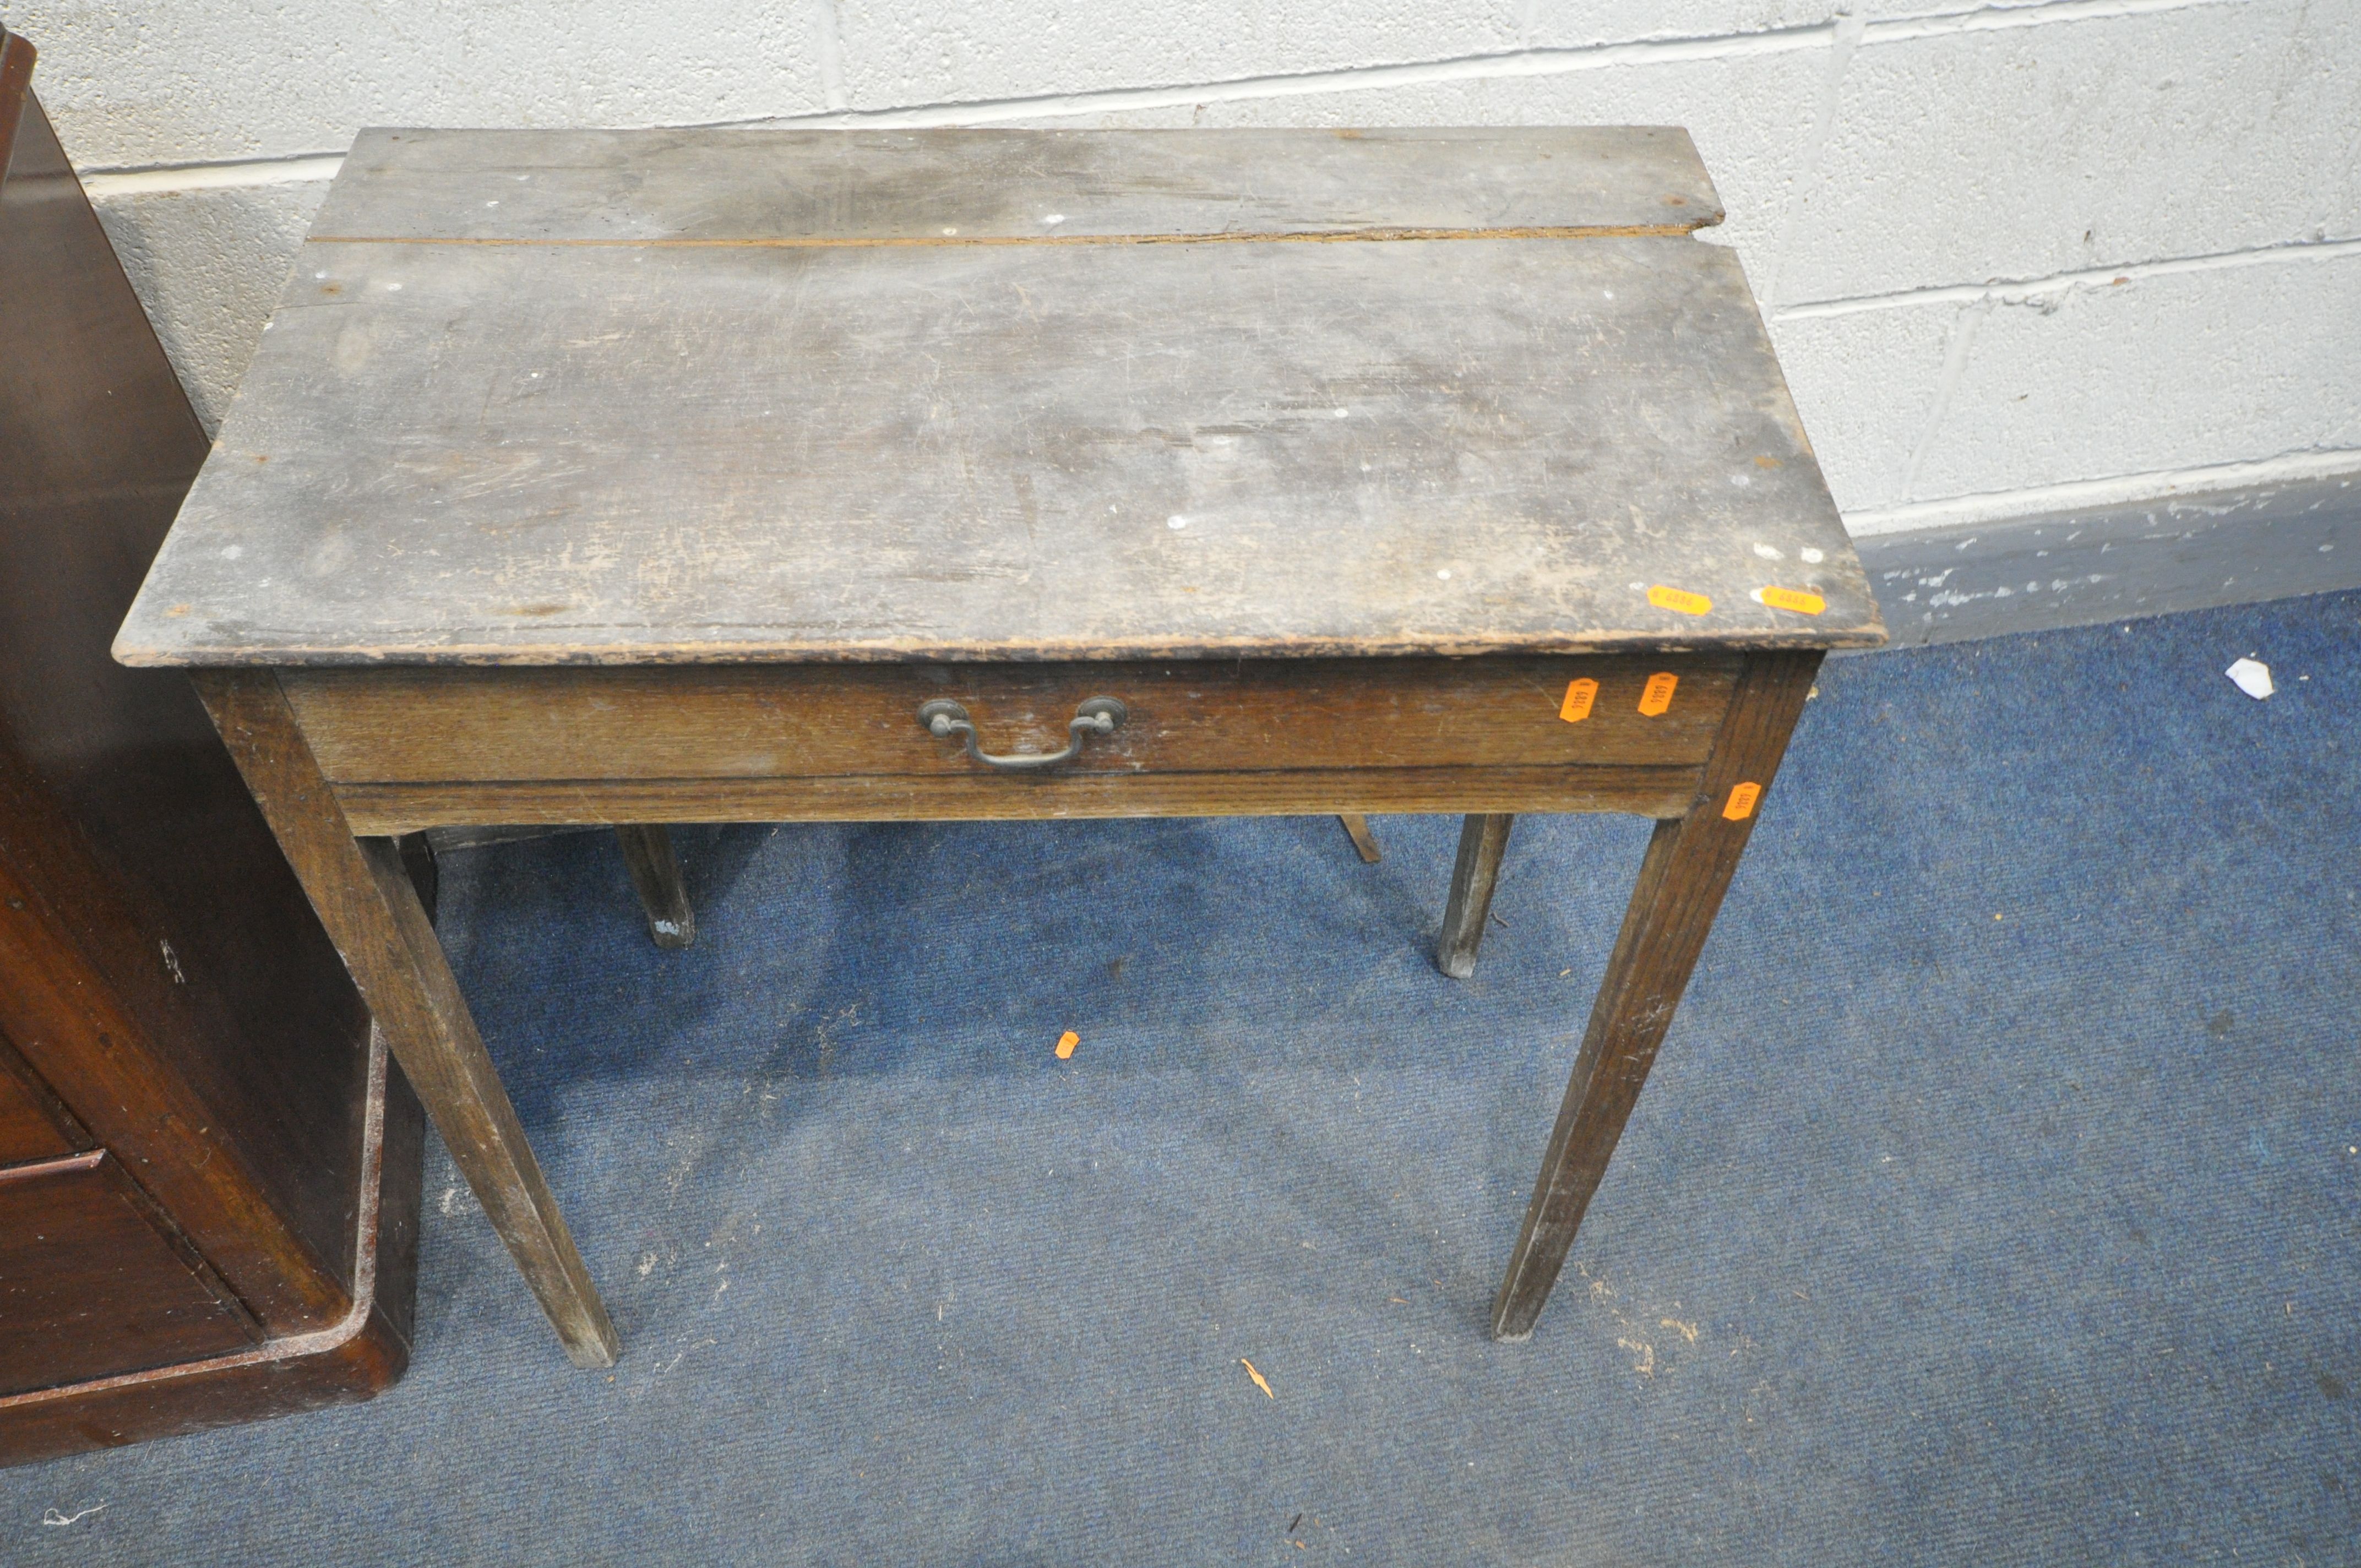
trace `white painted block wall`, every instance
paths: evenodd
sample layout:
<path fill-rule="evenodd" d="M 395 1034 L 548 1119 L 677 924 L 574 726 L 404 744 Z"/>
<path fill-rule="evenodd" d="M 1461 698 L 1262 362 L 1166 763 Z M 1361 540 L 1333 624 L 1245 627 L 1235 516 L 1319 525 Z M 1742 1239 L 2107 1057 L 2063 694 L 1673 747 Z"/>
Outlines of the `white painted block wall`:
<path fill-rule="evenodd" d="M 36 82 L 203 418 L 218 422 L 342 148 L 361 125 L 1007 124 L 1131 126 L 1667 123 L 1689 126 L 1731 214 L 1711 241 L 1736 247 L 1766 308 L 1801 411 L 1849 522 L 1861 533 L 2132 500 L 2224 485 L 2361 470 L 2361 0 L 2052 0 L 1971 6 L 1925 0 L 697 0 L 586 7 L 562 0 L 0 0 L 0 17 L 40 48 Z"/>

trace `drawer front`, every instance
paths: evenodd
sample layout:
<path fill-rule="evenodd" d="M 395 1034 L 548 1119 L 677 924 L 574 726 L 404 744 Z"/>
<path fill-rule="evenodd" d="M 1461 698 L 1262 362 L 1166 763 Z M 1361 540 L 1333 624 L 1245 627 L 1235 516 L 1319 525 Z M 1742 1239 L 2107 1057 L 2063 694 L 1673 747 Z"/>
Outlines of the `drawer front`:
<path fill-rule="evenodd" d="M 1115 731 L 1091 737 L 1059 777 L 1361 770 L 1697 766 L 1706 757 L 1730 697 L 1739 661 L 1694 656 L 1086 664 L 928 664 L 600 669 L 410 670 L 287 673 L 281 680 L 325 775 L 337 785 L 553 781 L 1005 777 L 920 724 L 919 707 L 939 698 L 961 705 L 988 754 L 1035 754 L 1064 748 L 1078 707 L 1092 697 L 1115 697 L 1126 712 Z"/>
<path fill-rule="evenodd" d="M 260 1337 L 252 1321 L 226 1293 L 216 1289 L 149 1211 L 109 1154 L 97 1151 L 0 1172 L 0 1395 L 170 1365 L 246 1348 Z"/>

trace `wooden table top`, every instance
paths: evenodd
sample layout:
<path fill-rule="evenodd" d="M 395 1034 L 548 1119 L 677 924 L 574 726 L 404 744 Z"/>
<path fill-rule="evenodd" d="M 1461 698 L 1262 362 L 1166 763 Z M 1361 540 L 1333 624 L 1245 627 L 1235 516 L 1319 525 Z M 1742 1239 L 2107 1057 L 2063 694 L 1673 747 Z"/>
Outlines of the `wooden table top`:
<path fill-rule="evenodd" d="M 1689 236 L 1721 211 L 1685 132 L 1645 128 L 1522 130 L 366 132 L 336 180 L 214 450 L 122 630 L 115 652 L 130 664 L 592 663 L 1326 655 L 1870 645 L 1884 639 L 1867 585 L 1804 436 L 1734 254 Z"/>

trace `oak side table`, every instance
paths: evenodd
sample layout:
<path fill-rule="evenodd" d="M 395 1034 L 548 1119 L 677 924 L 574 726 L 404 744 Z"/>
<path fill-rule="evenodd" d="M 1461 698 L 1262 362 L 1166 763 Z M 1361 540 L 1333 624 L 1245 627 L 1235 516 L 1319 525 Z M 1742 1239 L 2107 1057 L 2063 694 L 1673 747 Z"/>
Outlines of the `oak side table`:
<path fill-rule="evenodd" d="M 1675 128 L 1306 131 L 368 131 L 344 162 L 227 421 L 115 645 L 126 664 L 185 666 L 403 1068 L 577 1365 L 609 1365 L 617 1339 L 391 840 L 430 826 L 1451 811 L 1468 814 L 1442 942 L 1446 972 L 1468 972 L 1514 813 L 1618 811 L 1657 821 L 1493 1313 L 1497 1337 L 1529 1334 L 1673 1015 L 1825 650 L 1883 641 L 1873 600 L 1804 436 L 1735 255 L 1692 236 L 1722 213 L 1687 136 Z"/>

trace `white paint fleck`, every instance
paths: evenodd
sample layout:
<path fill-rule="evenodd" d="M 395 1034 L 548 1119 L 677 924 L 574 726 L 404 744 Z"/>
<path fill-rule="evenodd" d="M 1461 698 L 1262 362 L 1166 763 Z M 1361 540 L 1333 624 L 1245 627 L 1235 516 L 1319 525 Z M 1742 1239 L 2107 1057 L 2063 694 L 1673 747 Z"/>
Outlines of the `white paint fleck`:
<path fill-rule="evenodd" d="M 1173 530 L 1182 530 L 1188 525 L 1188 520 L 1183 516 L 1175 514 L 1167 518 L 1167 527 Z"/>
<path fill-rule="evenodd" d="M 1372 471 L 1372 465 L 1367 461 L 1360 464 L 1360 471 L 1367 473 Z"/>
<path fill-rule="evenodd" d="M 1052 214 L 1045 216 L 1042 221 L 1045 225 L 1053 225 L 1061 224 L 1065 221 L 1065 214 Z"/>
<path fill-rule="evenodd" d="M 324 280 L 328 277 L 328 273 L 324 270 L 315 272 L 315 280 Z"/>
<path fill-rule="evenodd" d="M 958 235 L 959 231 L 956 227 L 945 227 L 940 232 L 945 236 L 954 236 Z"/>
<path fill-rule="evenodd" d="M 1774 546 L 1762 543 L 1756 543 L 1752 547 L 1753 554 L 1763 559 L 1777 561 L 1784 558 L 1784 553 Z"/>
<path fill-rule="evenodd" d="M 1334 418 L 1344 419 L 1350 417 L 1350 410 L 1344 408 L 1338 408 L 1334 411 Z"/>
<path fill-rule="evenodd" d="M 400 281 L 388 282 L 385 287 L 388 291 L 400 291 L 403 286 Z"/>
<path fill-rule="evenodd" d="M 2226 676 L 2245 694 L 2258 700 L 2269 697 L 2276 690 L 2268 665 L 2248 656 L 2235 660 L 2225 672 Z"/>
<path fill-rule="evenodd" d="M 1450 569 L 1438 569 L 1435 575 L 1439 580 L 1448 580 L 1453 576 Z"/>
<path fill-rule="evenodd" d="M 1733 487 L 1742 488 L 1751 488 L 1754 481 L 1751 474 L 1738 473 L 1729 476 L 1729 481 Z"/>
<path fill-rule="evenodd" d="M 1611 289 L 1603 291 L 1604 297 L 1608 300 L 1613 300 L 1616 296 Z"/>
<path fill-rule="evenodd" d="M 220 556 L 225 559 L 235 560 L 240 558 L 243 554 L 243 546 L 236 544 L 232 544 L 222 548 L 219 552 Z"/>
<path fill-rule="evenodd" d="M 490 199 L 484 203 L 487 208 L 497 207 L 500 203 L 499 199 Z"/>
<path fill-rule="evenodd" d="M 1816 547 L 1806 546 L 1800 549 L 1798 554 L 1802 561 L 1807 564 L 1817 565 L 1824 561 L 1825 557 L 1824 552 Z"/>

